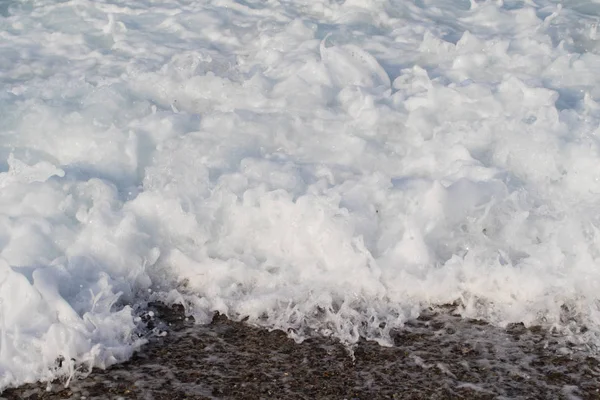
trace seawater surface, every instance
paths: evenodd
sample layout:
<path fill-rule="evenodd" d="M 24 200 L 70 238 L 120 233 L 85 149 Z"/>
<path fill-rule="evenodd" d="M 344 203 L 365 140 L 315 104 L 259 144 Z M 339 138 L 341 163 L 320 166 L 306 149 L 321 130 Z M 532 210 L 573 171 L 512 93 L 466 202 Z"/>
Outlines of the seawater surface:
<path fill-rule="evenodd" d="M 144 343 L 142 314 L 148 302 L 180 303 L 198 323 L 210 322 L 214 311 L 262 327 L 282 329 L 299 341 L 316 332 L 352 344 L 363 338 L 391 344 L 390 333 L 431 306 L 456 303 L 461 317 L 480 319 L 502 328 L 514 323 L 543 327 L 595 352 L 600 342 L 600 2 L 591 1 L 314 0 L 208 0 L 204 1 L 134 0 L 2 0 L 0 12 L 0 388 L 73 374 L 78 367 L 104 367 L 127 360 Z"/>

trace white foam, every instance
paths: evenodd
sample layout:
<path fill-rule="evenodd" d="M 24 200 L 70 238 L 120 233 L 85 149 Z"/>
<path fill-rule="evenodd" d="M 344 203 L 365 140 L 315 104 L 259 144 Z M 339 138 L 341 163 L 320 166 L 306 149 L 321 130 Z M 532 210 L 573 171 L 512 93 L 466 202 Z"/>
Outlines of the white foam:
<path fill-rule="evenodd" d="M 136 336 L 136 308 L 151 299 L 183 303 L 199 322 L 206 322 L 215 310 L 260 325 L 287 330 L 300 340 L 312 330 L 352 342 L 361 336 L 386 342 L 387 334 L 425 306 L 462 301 L 462 313 L 502 326 L 512 322 L 552 326 L 594 346 L 600 343 L 600 276 L 598 138 L 600 133 L 598 7 L 577 2 L 447 1 L 243 2 L 228 0 L 190 3 L 165 0 L 160 2 L 42 1 L 10 5 L 0 12 L 0 167 L 0 329 L 0 387 L 75 373 L 75 365 L 104 366 L 124 360 L 143 343 Z"/>

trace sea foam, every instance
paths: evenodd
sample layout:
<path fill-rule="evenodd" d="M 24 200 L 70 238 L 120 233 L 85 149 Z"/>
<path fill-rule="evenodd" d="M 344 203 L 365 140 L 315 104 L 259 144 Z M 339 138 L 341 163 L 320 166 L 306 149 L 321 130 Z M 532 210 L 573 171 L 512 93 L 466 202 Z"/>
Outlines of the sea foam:
<path fill-rule="evenodd" d="M 40 0 L 0 5 L 0 303 L 0 388 L 87 371 L 125 360 L 144 343 L 140 314 L 148 301 L 180 302 L 202 324 L 216 311 L 257 325 L 285 330 L 299 340 L 313 333 L 332 335 L 350 344 L 362 337 L 387 343 L 389 332 L 427 307 L 456 302 L 463 316 L 481 318 L 500 327 L 515 322 L 555 329 L 594 348 L 600 343 L 600 230 L 600 127 L 600 44 L 597 3 L 570 1 L 436 1 L 364 0 L 295 2 L 279 1 L 54 1 Z"/>

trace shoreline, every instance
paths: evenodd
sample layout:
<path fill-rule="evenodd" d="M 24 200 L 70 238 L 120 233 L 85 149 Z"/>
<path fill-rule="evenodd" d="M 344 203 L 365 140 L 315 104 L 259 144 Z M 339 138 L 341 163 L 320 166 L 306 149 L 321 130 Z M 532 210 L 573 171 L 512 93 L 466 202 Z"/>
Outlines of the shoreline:
<path fill-rule="evenodd" d="M 156 336 L 128 361 L 103 370 L 95 369 L 86 379 L 73 379 L 67 389 L 62 382 L 30 384 L 5 390 L 0 399 L 52 400 L 57 399 L 152 399 L 156 400 L 201 399 L 499 399 L 600 399 L 600 359 L 563 342 L 559 338 L 544 330 L 516 325 L 501 329 L 476 320 L 467 320 L 443 311 L 425 311 L 423 315 L 393 334 L 394 347 L 383 347 L 374 342 L 361 341 L 353 347 L 353 356 L 345 346 L 330 338 L 311 338 L 298 345 L 282 331 L 270 331 L 230 320 L 218 314 L 209 325 L 195 325 L 192 319 L 186 320 L 181 307 L 169 308 L 155 304 L 157 327 L 167 327 L 167 336 Z"/>

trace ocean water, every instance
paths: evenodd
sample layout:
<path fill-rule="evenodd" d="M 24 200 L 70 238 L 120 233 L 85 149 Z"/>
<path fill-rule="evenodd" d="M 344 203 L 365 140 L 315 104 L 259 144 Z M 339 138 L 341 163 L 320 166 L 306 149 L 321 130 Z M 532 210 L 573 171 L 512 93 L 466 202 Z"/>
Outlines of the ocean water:
<path fill-rule="evenodd" d="M 144 343 L 142 314 L 148 301 L 179 303 L 200 323 L 209 321 L 215 311 L 268 328 L 283 329 L 299 341 L 311 334 L 330 335 L 350 344 L 362 337 L 389 344 L 389 333 L 428 306 L 456 303 L 463 317 L 478 318 L 500 327 L 519 322 L 554 330 L 594 352 L 600 344 L 600 7 L 599 1 L 303 0 L 21 0 L 0 0 L 0 388 L 72 374 L 78 369 L 106 366 L 126 360 Z"/>

